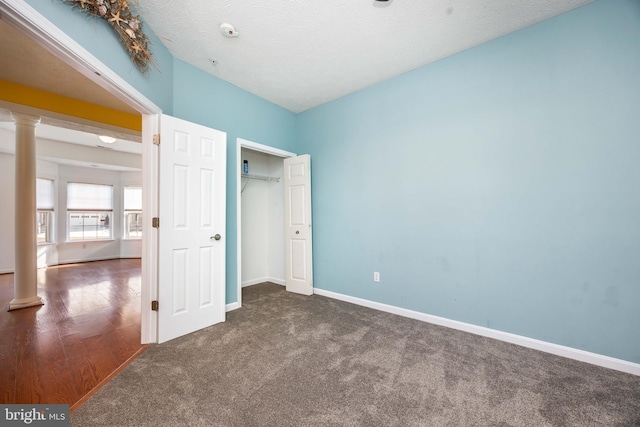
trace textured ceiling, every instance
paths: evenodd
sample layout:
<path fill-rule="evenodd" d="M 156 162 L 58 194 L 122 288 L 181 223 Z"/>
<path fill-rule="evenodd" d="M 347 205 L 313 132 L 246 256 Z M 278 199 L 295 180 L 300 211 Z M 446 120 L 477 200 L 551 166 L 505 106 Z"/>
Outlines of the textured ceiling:
<path fill-rule="evenodd" d="M 174 56 L 207 72 L 294 112 L 300 112 L 338 98 L 350 93 L 591 2 L 592 0 L 396 0 L 385 2 L 366 0 L 294 0 L 265 2 L 253 0 L 234 1 L 228 0 L 136 0 L 137 9 L 147 26 L 159 37 Z M 239 35 L 236 39 L 223 37 L 219 27 L 224 22 L 233 23 Z M 211 57 L 216 60 L 215 66 L 210 63 Z"/>

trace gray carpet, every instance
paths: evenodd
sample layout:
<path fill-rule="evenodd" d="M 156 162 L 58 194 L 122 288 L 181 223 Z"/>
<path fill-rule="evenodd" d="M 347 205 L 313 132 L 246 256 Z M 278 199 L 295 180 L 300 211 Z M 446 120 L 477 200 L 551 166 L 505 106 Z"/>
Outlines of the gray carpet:
<path fill-rule="evenodd" d="M 287 293 L 278 285 L 263 284 L 243 289 L 243 307 L 228 314 L 226 322 L 164 344 L 151 347 L 72 415 L 71 426 L 601 426 L 640 426 L 640 377 L 633 376 L 497 341 L 369 309 L 319 296 L 306 297 Z"/>

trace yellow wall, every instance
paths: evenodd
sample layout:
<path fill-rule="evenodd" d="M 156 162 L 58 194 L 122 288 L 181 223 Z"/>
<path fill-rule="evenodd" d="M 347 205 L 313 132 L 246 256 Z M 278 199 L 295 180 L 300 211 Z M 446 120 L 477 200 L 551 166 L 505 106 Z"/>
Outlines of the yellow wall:
<path fill-rule="evenodd" d="M 142 120 L 140 115 L 135 115 L 82 101 L 41 90 L 2 80 L 0 80 L 0 99 L 9 102 L 49 111 L 110 125 L 141 132 L 142 128 Z"/>

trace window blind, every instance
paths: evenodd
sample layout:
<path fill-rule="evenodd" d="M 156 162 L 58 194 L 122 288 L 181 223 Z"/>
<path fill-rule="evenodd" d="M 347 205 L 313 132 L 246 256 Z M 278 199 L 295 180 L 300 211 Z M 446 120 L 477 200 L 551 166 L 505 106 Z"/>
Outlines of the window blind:
<path fill-rule="evenodd" d="M 129 211 L 133 210 L 138 211 L 142 210 L 142 187 L 137 187 L 129 186 L 124 188 L 124 210 Z"/>
<path fill-rule="evenodd" d="M 36 182 L 36 188 L 37 210 L 54 210 L 54 181 L 49 179 L 44 179 L 38 178 Z"/>
<path fill-rule="evenodd" d="M 109 211 L 113 209 L 113 188 L 109 185 L 105 185 L 78 183 L 68 183 L 67 190 L 67 210 L 96 210 Z"/>

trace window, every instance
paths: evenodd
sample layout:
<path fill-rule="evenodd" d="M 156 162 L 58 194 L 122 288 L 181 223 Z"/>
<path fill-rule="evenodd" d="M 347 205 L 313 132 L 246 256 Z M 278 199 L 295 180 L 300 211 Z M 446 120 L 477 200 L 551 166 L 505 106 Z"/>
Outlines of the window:
<path fill-rule="evenodd" d="M 68 241 L 99 240 L 108 240 L 112 238 L 113 198 L 113 188 L 109 185 L 101 185 L 77 183 L 68 183 L 67 188 L 68 237 Z"/>
<path fill-rule="evenodd" d="M 128 186 L 124 188 L 124 238 L 127 239 L 138 239 L 142 237 L 142 188 L 140 187 Z"/>
<path fill-rule="evenodd" d="M 36 182 L 36 192 L 37 214 L 36 218 L 37 240 L 38 243 L 53 243 L 53 223 L 54 203 L 54 181 L 52 180 L 38 178 Z"/>

